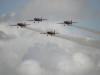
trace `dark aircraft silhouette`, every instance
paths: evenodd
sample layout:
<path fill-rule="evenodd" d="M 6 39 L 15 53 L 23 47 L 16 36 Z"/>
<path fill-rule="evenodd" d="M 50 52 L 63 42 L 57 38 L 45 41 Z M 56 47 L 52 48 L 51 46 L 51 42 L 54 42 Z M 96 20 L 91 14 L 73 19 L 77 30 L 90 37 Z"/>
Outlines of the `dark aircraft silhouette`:
<path fill-rule="evenodd" d="M 17 28 L 20 27 L 22 28 L 28 26 L 26 25 L 30 25 L 31 24 L 22 23 L 18 23 L 15 25 L 9 25 L 12 26 L 17 26 Z"/>
<path fill-rule="evenodd" d="M 59 34 L 60 33 L 56 33 L 55 30 L 53 31 L 49 31 L 42 33 L 39 34 L 47 34 L 47 37 L 48 35 L 55 36 L 55 34 Z"/>
<path fill-rule="evenodd" d="M 73 23 L 77 23 L 78 22 L 74 22 L 71 20 L 67 21 L 62 22 L 64 23 L 57 23 L 60 24 L 64 24 L 64 27 L 66 23 L 68 26 L 72 26 Z"/>
<path fill-rule="evenodd" d="M 43 19 L 42 17 L 40 18 L 34 18 L 31 20 L 26 20 L 29 21 L 34 21 L 34 24 L 37 20 L 38 23 L 43 21 L 48 19 Z"/>

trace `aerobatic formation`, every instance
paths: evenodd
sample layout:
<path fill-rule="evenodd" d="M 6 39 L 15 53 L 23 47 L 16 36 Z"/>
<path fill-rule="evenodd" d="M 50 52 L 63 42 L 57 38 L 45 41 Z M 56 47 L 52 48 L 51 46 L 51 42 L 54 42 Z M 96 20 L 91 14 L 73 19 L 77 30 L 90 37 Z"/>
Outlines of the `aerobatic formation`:
<path fill-rule="evenodd" d="M 49 20 L 41 17 L 39 18 L 35 17 L 35 18 L 28 20 L 27 19 L 26 22 L 23 23 L 18 23 L 14 25 L 8 25 L 11 26 L 16 26 L 17 28 L 21 27 L 19 28 L 23 28 L 33 31 L 38 32 L 40 34 L 44 34 L 48 36 L 50 35 L 51 36 L 58 37 L 64 39 L 66 39 L 79 44 L 92 47 L 96 48 L 100 48 L 99 43 L 100 45 L 100 40 L 89 39 L 89 38 L 84 37 L 80 38 L 82 37 L 78 38 L 70 36 L 67 36 L 65 33 L 64 35 L 61 33 L 56 32 L 55 29 L 51 31 L 52 30 L 44 31 L 40 29 L 32 28 L 27 25 L 32 25 L 30 24 L 25 23 L 27 22 L 28 21 L 30 21 L 34 23 L 39 23 L 46 20 Z M 56 23 L 59 24 L 63 24 L 65 26 L 70 26 L 81 29 L 81 30 L 88 31 L 88 32 L 100 35 L 100 31 L 95 30 L 91 29 L 88 28 L 83 26 L 75 25 L 73 25 L 79 22 L 73 22 L 72 19 L 71 20 L 67 20 L 60 23 Z"/>

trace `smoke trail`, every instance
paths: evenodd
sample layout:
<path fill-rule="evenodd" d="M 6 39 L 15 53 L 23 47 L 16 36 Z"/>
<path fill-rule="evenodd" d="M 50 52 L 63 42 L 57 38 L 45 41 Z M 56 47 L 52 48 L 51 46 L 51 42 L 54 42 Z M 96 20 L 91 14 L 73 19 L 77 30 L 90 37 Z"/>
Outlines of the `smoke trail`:
<path fill-rule="evenodd" d="M 45 31 L 34 28 L 26 27 L 24 28 L 32 31 L 42 33 L 40 32 L 45 32 Z"/>
<path fill-rule="evenodd" d="M 99 31 L 92 29 L 81 26 L 76 25 L 72 25 L 72 26 L 86 31 L 96 34 L 100 35 L 100 31 Z"/>
<path fill-rule="evenodd" d="M 64 39 L 69 40 L 78 44 L 81 44 L 82 45 L 91 47 L 100 49 L 100 40 L 95 40 L 90 38 L 82 37 L 73 37 L 69 35 L 59 34 L 55 35 L 55 37 L 58 37 Z"/>
<path fill-rule="evenodd" d="M 57 37 L 71 41 L 76 43 L 82 45 L 86 46 L 100 49 L 100 40 L 97 40 L 85 37 L 74 37 L 69 35 L 61 34 L 56 34 L 55 37 Z M 24 27 L 29 30 L 30 30 L 41 33 L 42 32 L 46 32 L 38 29 L 28 27 Z"/>

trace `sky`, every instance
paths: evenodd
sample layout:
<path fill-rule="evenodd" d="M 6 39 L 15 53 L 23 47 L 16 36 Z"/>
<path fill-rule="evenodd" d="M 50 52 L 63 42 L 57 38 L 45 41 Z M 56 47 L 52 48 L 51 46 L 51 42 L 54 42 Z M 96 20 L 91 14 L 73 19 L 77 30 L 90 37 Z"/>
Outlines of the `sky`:
<path fill-rule="evenodd" d="M 100 23 L 99 18 L 100 20 L 100 8 L 99 10 L 100 5 L 100 1 L 98 0 L 0 0 L 0 75 L 99 75 L 100 73 Z M 26 20 L 34 18 L 35 17 L 41 17 L 46 18 L 49 20 L 38 23 L 36 23 L 25 21 Z M 66 26 L 58 24 L 56 23 L 62 22 L 65 20 L 69 20 L 71 16 L 72 20 L 77 22 L 79 23 L 74 24 L 71 26 Z M 29 26 L 25 28 L 20 28 L 8 26 L 18 23 L 19 22 L 25 22 L 30 25 Z M 53 36 L 49 36 L 41 34 L 39 33 L 54 30 L 60 34 Z"/>
<path fill-rule="evenodd" d="M 17 12 L 19 10 L 21 6 L 25 4 L 28 0 L 7 0 L 9 1 L 5 0 L 0 0 L 0 7 L 1 11 L 0 9 L 0 14 L 12 12 Z"/>

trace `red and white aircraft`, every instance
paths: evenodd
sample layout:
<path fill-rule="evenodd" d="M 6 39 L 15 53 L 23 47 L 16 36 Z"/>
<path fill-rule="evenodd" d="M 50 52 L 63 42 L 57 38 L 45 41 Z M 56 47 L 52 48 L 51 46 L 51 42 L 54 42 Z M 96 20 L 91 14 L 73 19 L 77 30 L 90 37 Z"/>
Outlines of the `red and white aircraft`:
<path fill-rule="evenodd" d="M 68 21 L 64 21 L 64 24 L 71 25 L 74 23 L 78 23 L 77 22 L 73 22 L 72 20 Z"/>
<path fill-rule="evenodd" d="M 42 17 L 40 18 L 34 18 L 31 20 L 26 20 L 29 21 L 34 21 L 34 24 L 36 20 L 38 23 L 44 21 L 42 20 L 46 20 L 48 19 L 43 19 Z"/>
<path fill-rule="evenodd" d="M 76 22 L 71 21 L 73 20 L 68 20 L 66 21 L 62 22 L 64 23 L 58 23 L 61 24 L 67 24 L 69 26 L 70 26 L 74 23 L 78 23 Z M 65 26 L 65 25 L 64 25 L 64 26 Z"/>
<path fill-rule="evenodd" d="M 56 33 L 55 30 L 53 31 L 49 31 L 42 33 L 39 34 L 47 34 L 47 37 L 48 35 L 55 36 L 55 34 L 59 34 L 60 33 Z"/>
<path fill-rule="evenodd" d="M 77 23 L 78 22 L 73 22 L 71 16 L 70 18 L 69 16 L 70 20 L 65 20 L 64 22 L 60 23 L 57 24 L 64 24 L 64 27 L 66 23 L 68 26 L 72 26 L 73 23 Z M 77 19 L 79 19 L 78 17 Z"/>
<path fill-rule="evenodd" d="M 17 28 L 20 27 L 22 28 L 28 26 L 26 25 L 30 25 L 31 24 L 22 23 L 18 23 L 15 25 L 9 25 L 12 26 L 17 26 Z"/>

